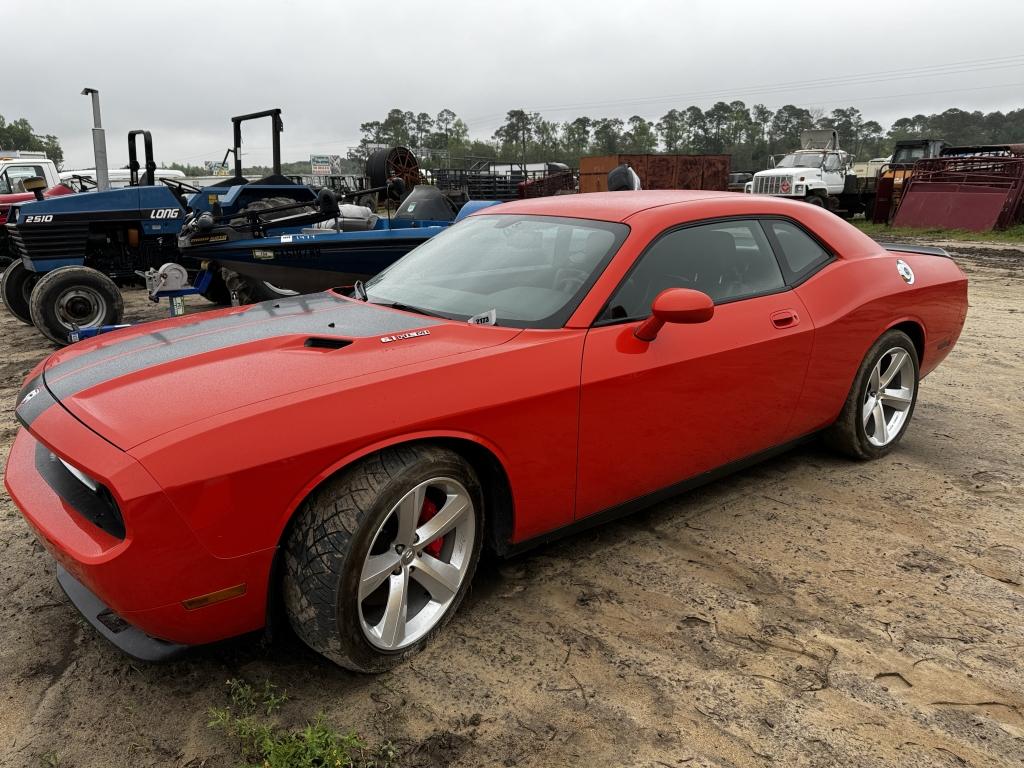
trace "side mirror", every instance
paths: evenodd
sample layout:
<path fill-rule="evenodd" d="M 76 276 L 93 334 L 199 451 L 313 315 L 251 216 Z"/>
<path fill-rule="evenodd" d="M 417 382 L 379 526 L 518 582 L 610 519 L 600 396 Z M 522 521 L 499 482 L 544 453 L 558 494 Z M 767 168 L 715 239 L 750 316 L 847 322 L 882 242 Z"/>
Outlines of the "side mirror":
<path fill-rule="evenodd" d="M 634 334 L 640 340 L 649 342 L 654 340 L 665 323 L 688 324 L 707 322 L 714 316 L 714 304 L 710 296 L 700 291 L 682 288 L 669 288 L 658 294 L 652 302 L 652 315 L 635 329 Z"/>

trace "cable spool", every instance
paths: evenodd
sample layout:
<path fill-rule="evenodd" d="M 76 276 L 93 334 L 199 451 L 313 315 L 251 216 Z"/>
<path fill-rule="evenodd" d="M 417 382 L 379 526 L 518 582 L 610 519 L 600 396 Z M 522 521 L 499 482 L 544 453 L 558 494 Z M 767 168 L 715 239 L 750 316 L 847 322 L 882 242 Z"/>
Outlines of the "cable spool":
<path fill-rule="evenodd" d="M 405 185 L 406 189 L 411 189 L 420 182 L 420 175 L 418 163 L 416 157 L 407 147 L 394 147 L 389 149 L 378 149 L 371 153 L 367 159 L 365 173 L 368 178 L 371 187 L 382 187 L 386 185 L 389 179 L 396 177 L 401 178 Z"/>

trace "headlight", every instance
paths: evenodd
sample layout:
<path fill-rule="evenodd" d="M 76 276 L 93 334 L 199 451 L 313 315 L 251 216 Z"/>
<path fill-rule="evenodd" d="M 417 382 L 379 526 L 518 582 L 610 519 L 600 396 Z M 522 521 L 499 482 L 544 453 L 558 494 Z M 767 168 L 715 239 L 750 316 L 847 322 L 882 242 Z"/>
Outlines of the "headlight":
<path fill-rule="evenodd" d="M 98 488 L 98 483 L 83 472 L 59 457 L 56 457 L 60 462 L 68 471 L 72 475 L 93 492 L 97 492 Z"/>
<path fill-rule="evenodd" d="M 804 194 L 805 189 L 805 185 L 801 184 L 797 184 L 794 189 L 794 193 L 798 195 Z"/>

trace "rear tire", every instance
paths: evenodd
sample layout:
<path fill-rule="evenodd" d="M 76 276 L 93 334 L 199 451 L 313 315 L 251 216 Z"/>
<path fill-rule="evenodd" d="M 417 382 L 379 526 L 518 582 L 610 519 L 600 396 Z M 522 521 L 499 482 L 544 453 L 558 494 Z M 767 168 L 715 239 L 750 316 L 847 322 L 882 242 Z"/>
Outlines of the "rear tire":
<path fill-rule="evenodd" d="M 33 324 L 30 312 L 30 298 L 33 288 L 40 278 L 40 274 L 26 269 L 19 258 L 8 265 L 0 278 L 0 291 L 4 303 L 11 315 L 27 325 Z"/>
<path fill-rule="evenodd" d="M 283 587 L 285 608 L 294 630 L 307 645 L 343 667 L 362 672 L 382 672 L 420 651 L 452 617 L 467 592 L 477 564 L 483 538 L 482 494 L 473 469 L 456 453 L 439 447 L 425 445 L 388 449 L 359 462 L 330 479 L 303 504 L 292 523 L 285 542 Z"/>
<path fill-rule="evenodd" d="M 863 460 L 880 458 L 890 452 L 900 440 L 910 423 L 916 403 L 919 379 L 919 363 L 916 349 L 910 338 L 902 331 L 890 330 L 881 336 L 870 349 L 862 362 L 838 419 L 825 433 L 825 441 L 831 448 L 852 458 Z"/>
<path fill-rule="evenodd" d="M 106 275 L 92 268 L 80 266 L 67 266 L 47 273 L 39 279 L 32 291 L 30 299 L 30 313 L 33 324 L 51 341 L 61 346 L 70 343 L 68 336 L 76 325 L 80 328 L 93 328 L 121 323 L 123 316 L 123 298 L 116 284 Z"/>

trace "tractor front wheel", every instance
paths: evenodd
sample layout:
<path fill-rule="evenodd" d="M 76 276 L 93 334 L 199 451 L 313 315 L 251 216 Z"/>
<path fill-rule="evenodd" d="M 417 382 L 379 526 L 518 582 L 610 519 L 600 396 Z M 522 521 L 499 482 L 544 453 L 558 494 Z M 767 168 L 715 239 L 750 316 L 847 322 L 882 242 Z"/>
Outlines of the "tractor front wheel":
<path fill-rule="evenodd" d="M 51 271 L 39 279 L 32 291 L 29 304 L 32 321 L 40 332 L 57 345 L 63 346 L 69 343 L 69 334 L 76 329 L 95 328 L 120 323 L 123 318 L 123 299 L 117 286 L 108 276 L 94 269 L 81 266 L 68 266 Z"/>
<path fill-rule="evenodd" d="M 38 273 L 27 270 L 22 261 L 18 259 L 10 263 L 4 270 L 0 282 L 0 293 L 9 312 L 20 321 L 28 325 L 32 325 L 29 303 L 31 293 L 40 276 Z"/>

